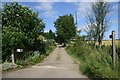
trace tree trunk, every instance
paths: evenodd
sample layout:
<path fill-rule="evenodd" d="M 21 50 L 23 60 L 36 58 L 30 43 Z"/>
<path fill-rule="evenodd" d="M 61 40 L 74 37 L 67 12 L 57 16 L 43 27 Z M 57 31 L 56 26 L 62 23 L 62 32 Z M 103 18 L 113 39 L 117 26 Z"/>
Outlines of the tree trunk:
<path fill-rule="evenodd" d="M 100 49 L 102 45 L 102 40 L 99 40 L 98 42 L 99 44 Z"/>

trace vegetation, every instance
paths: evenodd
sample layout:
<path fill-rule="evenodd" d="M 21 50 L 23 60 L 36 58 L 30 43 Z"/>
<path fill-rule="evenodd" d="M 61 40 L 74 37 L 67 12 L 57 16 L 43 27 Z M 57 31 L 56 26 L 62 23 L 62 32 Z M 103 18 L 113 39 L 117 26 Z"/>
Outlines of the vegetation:
<path fill-rule="evenodd" d="M 2 64 L 2 70 L 4 71 L 14 69 L 18 67 L 18 65 L 6 62 Z"/>
<path fill-rule="evenodd" d="M 87 34 L 87 36 L 83 36 L 83 37 L 78 36 L 76 40 L 75 41 L 71 41 L 66 48 L 67 52 L 75 58 L 80 62 L 80 71 L 84 72 L 82 73 L 87 75 L 91 78 L 118 78 L 118 72 L 116 71 L 118 67 L 119 66 L 114 67 L 113 65 L 112 58 L 112 46 L 110 45 L 104 46 L 106 45 L 102 45 L 102 40 L 104 37 L 104 33 L 108 30 L 110 26 L 109 23 L 109 19 L 110 19 L 108 14 L 109 14 L 111 10 L 111 6 L 110 3 L 104 2 L 95 2 L 94 4 L 93 2 L 91 6 L 92 14 L 88 14 L 88 25 L 87 25 L 85 30 Z M 103 44 L 106 44 L 105 40 Z M 117 50 L 117 53 L 119 53 L 119 50 Z M 117 45 L 116 49 L 117 48 L 119 48 Z M 94 42 L 94 47 L 93 45 Z M 95 45 L 96 43 L 96 47 Z M 118 45 L 118 42 L 117 44 Z"/>
<path fill-rule="evenodd" d="M 23 59 L 21 60 L 17 60 L 16 63 L 18 66 L 19 67 L 23 67 L 31 65 L 35 65 L 35 64 L 39 63 L 51 53 L 51 50 L 52 52 L 55 47 L 56 46 L 50 46 L 46 53 L 47 54 L 42 54 L 38 51 L 36 51 L 31 55 L 25 55 L 24 58 L 23 56 L 24 60 Z"/>
<path fill-rule="evenodd" d="M 100 48 L 99 47 L 97 48 L 93 46 L 92 47 L 90 43 L 89 45 L 86 41 L 84 41 L 79 38 L 80 39 L 77 39 L 75 43 L 69 44 L 66 48 L 67 52 L 75 58 L 80 62 L 80 71 L 81 71 L 85 74 L 92 78 L 116 78 L 118 73 L 115 70 L 114 72 L 112 61 L 112 55 L 111 51 L 112 53 L 111 47 L 107 46 L 109 47 L 103 46 Z"/>
<path fill-rule="evenodd" d="M 3 51 L 2 60 L 5 61 L 5 60 L 10 58 L 10 56 L 12 53 L 12 51 L 15 52 L 17 48 L 22 48 L 25 50 L 23 51 L 28 50 L 36 50 L 33 46 L 37 45 L 36 44 L 37 38 L 39 36 L 38 34 L 38 30 L 42 33 L 45 26 L 41 18 L 39 18 L 37 13 L 32 11 L 32 10 L 29 9 L 29 7 L 19 5 L 18 3 L 14 2 L 15 3 L 8 4 L 4 4 L 4 8 L 2 14 L 2 40 L 3 46 L 2 44 Z"/>
<path fill-rule="evenodd" d="M 74 41 L 70 42 L 66 48 L 67 52 L 75 58 L 80 62 L 80 71 L 84 72 L 82 73 L 87 75 L 91 78 L 118 78 L 118 74 L 117 70 L 118 66 L 114 67 L 113 65 L 112 56 L 112 46 L 107 44 L 107 40 L 106 42 L 104 41 L 103 40 L 104 37 L 104 33 L 108 30 L 110 26 L 109 23 L 109 19 L 110 19 L 108 14 L 109 14 L 111 10 L 111 6 L 110 3 L 104 2 L 95 2 L 94 4 L 93 2 L 91 6 L 92 14 L 88 14 L 88 25 L 87 25 L 85 30 L 87 34 L 87 36 L 79 37 L 81 36 L 77 37 L 77 38 L 75 42 Z M 118 41 L 117 44 L 116 48 L 120 48 L 118 46 Z M 107 45 L 103 45 L 102 46 L 102 40 L 104 44 L 106 44 Z M 119 50 L 115 50 L 117 51 L 118 54 L 119 52 Z M 94 47 L 93 45 L 94 42 Z M 110 44 L 110 41 L 109 42 Z"/>
<path fill-rule="evenodd" d="M 3 66 L 4 70 L 12 69 L 18 67 L 24 66 L 33 65 L 40 62 L 49 55 L 51 51 L 55 48 L 55 44 L 56 42 L 62 44 L 63 42 L 65 47 L 67 42 L 68 44 L 66 48 L 66 49 L 69 54 L 75 58 L 80 62 L 80 70 L 85 74 L 92 78 L 115 78 L 117 77 L 117 73 L 114 69 L 112 61 L 112 50 L 111 46 L 108 45 L 109 41 L 108 43 L 102 40 L 106 31 L 108 30 L 109 26 L 109 18 L 108 14 L 109 14 L 111 9 L 111 5 L 109 3 L 103 2 L 99 2 L 93 3 L 91 7 L 92 11 L 92 15 L 88 14 L 88 21 L 89 23 L 86 28 L 87 36 L 88 39 L 86 41 L 86 36 L 79 37 L 81 36 L 77 35 L 76 34 L 76 29 L 73 15 L 69 14 L 64 15 L 59 17 L 54 23 L 54 27 L 56 28 L 56 33 L 52 32 L 52 30 L 46 33 L 44 31 L 45 25 L 41 17 L 39 17 L 37 12 L 32 11 L 29 7 L 23 6 L 17 3 L 18 2 L 12 2 L 14 3 L 4 4 L 4 5 L 1 18 L 2 17 L 2 21 L 0 21 L 0 25 L 2 22 L 2 58 Z M 7 63 L 11 61 L 11 53 L 15 53 L 15 64 Z M 118 45 L 117 47 L 117 51 L 120 61 L 120 48 Z M 21 53 L 16 52 L 17 47 L 18 48 L 25 50 Z M 105 45 L 102 46 L 102 41 Z M 94 44 L 99 44 L 95 46 L 92 45 Z M 101 46 L 101 49 L 97 46 Z M 120 62 L 119 60 L 119 65 L 120 63 Z M 1 10 L 0 13 L 1 15 Z"/>
<path fill-rule="evenodd" d="M 52 30 L 48 30 L 50 31 L 43 34 L 46 39 L 55 39 L 55 33 L 52 32 Z"/>
<path fill-rule="evenodd" d="M 2 24 L 2 15 L 1 17 L 2 10 L 0 6 L 0 59 L 2 59 L 2 36 L 1 32 L 2 34 L 2 28 L 1 30 Z M 0 63 L 2 63 L 2 60 L 0 60 Z M 0 2 L 0 4 L 1 4 L 1 3 Z"/>
<path fill-rule="evenodd" d="M 17 3 L 18 2 L 14 2 L 9 4 L 5 3 L 4 6 L 2 13 L 2 31 L 2 60 L 3 64 L 5 61 L 5 65 L 2 66 L 6 69 L 4 70 L 11 68 L 11 65 L 13 65 L 7 62 L 11 62 L 11 54 L 14 53 L 15 58 L 15 62 L 17 65 L 24 66 L 38 63 L 39 62 L 45 58 L 45 57 L 49 55 L 50 52 L 54 49 L 55 45 L 55 41 L 53 40 L 45 40 L 44 30 L 45 26 L 45 25 L 41 18 L 39 17 L 37 12 L 32 11 L 29 7 L 23 6 Z M 19 53 L 17 52 L 16 51 L 17 48 L 23 49 L 24 51 Z M 52 33 L 52 32 L 50 29 L 50 37 Z M 7 63 L 7 67 L 6 65 Z"/>
<path fill-rule="evenodd" d="M 75 36 L 76 32 L 75 24 L 74 23 L 74 19 L 72 15 L 70 14 L 68 15 L 67 13 L 66 15 L 60 16 L 59 17 L 54 23 L 56 25 L 54 25 L 57 31 L 56 30 L 57 37 L 56 41 L 61 44 L 62 43 L 66 44 L 68 40 L 69 40 Z"/>

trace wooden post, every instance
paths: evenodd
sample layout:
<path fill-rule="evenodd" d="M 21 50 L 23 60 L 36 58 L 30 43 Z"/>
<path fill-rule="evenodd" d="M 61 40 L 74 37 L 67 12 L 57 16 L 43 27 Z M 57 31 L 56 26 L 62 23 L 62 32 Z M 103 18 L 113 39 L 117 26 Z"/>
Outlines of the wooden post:
<path fill-rule="evenodd" d="M 115 39 L 115 31 L 112 31 L 112 46 L 113 58 L 113 64 L 115 68 L 116 65 L 116 52 Z"/>
<path fill-rule="evenodd" d="M 12 56 L 11 54 L 12 59 L 12 63 L 15 64 L 14 57 L 14 48 L 12 51 Z"/>

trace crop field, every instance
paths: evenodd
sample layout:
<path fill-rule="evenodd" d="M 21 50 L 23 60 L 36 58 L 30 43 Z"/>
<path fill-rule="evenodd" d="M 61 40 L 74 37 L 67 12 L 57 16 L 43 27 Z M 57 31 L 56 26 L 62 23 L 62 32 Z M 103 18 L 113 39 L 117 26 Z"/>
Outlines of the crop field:
<path fill-rule="evenodd" d="M 112 45 L 112 40 L 103 40 L 102 43 L 102 45 L 108 46 Z M 116 43 L 115 41 L 117 48 L 118 46 L 118 45 L 120 42 L 120 40 L 116 40 Z M 98 42 L 95 44 L 98 45 Z"/>

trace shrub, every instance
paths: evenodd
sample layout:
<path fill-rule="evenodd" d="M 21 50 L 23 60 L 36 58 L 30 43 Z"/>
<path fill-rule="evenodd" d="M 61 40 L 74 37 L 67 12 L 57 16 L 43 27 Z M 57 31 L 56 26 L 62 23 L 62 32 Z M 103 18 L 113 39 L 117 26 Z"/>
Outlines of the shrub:
<path fill-rule="evenodd" d="M 16 64 L 11 64 L 13 63 L 4 62 L 6 63 L 2 64 L 2 70 L 5 70 L 14 69 L 18 67 Z"/>
<path fill-rule="evenodd" d="M 36 51 L 32 54 L 34 55 L 31 55 L 23 61 L 24 60 L 19 60 L 15 63 L 18 65 L 24 66 L 38 63 L 42 60 L 44 59 L 42 58 L 46 57 L 44 55 L 40 55 L 39 51 Z"/>
<path fill-rule="evenodd" d="M 53 50 L 55 46 L 49 46 L 46 52 L 47 53 L 41 54 L 41 52 L 37 51 L 33 52 L 32 55 L 26 55 L 24 56 L 24 60 L 17 60 L 16 63 L 18 66 L 24 66 L 29 65 L 33 65 L 42 61 L 45 57 L 49 55 L 52 50 Z"/>

